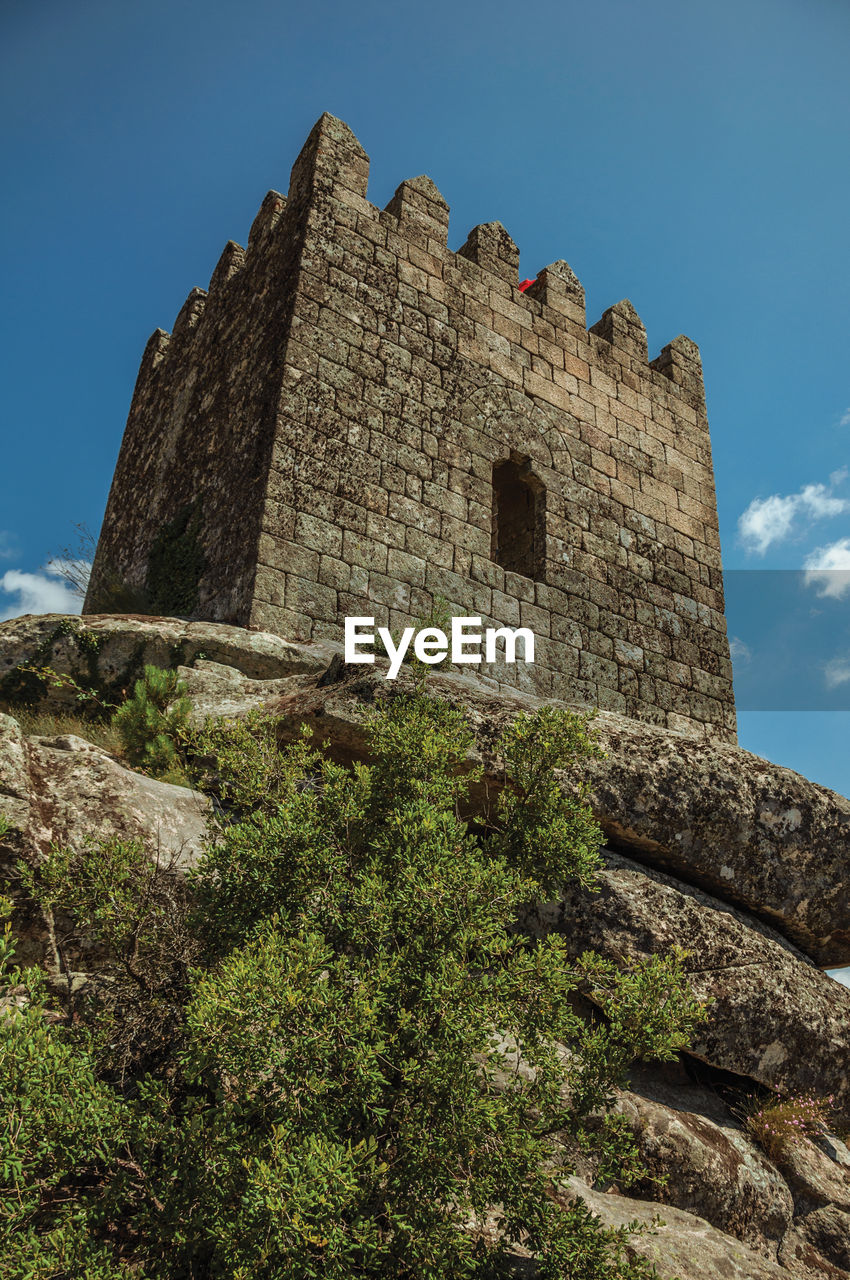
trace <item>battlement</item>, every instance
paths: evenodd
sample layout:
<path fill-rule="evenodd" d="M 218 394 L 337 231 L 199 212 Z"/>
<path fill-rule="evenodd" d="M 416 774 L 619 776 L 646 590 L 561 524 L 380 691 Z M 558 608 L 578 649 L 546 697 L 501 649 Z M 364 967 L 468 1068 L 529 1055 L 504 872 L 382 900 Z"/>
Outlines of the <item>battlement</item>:
<path fill-rule="evenodd" d="M 498 221 L 476 225 L 456 252 L 448 248 L 449 206 L 428 176 L 404 180 L 384 210 L 367 200 L 369 158 L 346 124 L 324 114 L 293 165 L 287 196 L 269 191 L 252 225 L 246 249 L 228 241 L 205 291 L 192 289 L 169 337 L 157 330 L 143 358 L 102 532 L 88 607 L 108 567 L 150 594 L 158 610 L 256 625 L 296 638 L 341 638 L 343 617 L 366 614 L 395 629 L 427 617 L 441 600 L 453 611 L 481 615 L 483 626 L 529 626 L 539 640 L 534 668 L 501 668 L 492 678 L 694 732 L 735 737 L 712 466 L 699 350 L 680 335 L 650 362 L 645 329 L 629 300 L 618 302 L 587 328 L 584 289 L 565 261 L 549 263 L 521 293 L 518 247 Z M 170 537 L 174 562 L 195 565 L 195 579 L 175 589 L 150 577 Z"/>

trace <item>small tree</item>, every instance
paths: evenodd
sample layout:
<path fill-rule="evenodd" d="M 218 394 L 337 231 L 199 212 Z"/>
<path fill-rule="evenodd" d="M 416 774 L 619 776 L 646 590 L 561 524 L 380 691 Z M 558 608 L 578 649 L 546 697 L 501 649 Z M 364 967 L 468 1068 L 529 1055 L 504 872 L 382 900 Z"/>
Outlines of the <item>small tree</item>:
<path fill-rule="evenodd" d="M 156 776 L 164 776 L 177 771 L 179 766 L 177 746 L 185 730 L 192 705 L 186 695 L 186 683 L 179 679 L 175 671 L 161 669 L 152 665 L 145 665 L 143 677 L 135 682 L 134 693 L 114 714 L 112 722 L 120 735 L 126 755 L 130 763 Z"/>

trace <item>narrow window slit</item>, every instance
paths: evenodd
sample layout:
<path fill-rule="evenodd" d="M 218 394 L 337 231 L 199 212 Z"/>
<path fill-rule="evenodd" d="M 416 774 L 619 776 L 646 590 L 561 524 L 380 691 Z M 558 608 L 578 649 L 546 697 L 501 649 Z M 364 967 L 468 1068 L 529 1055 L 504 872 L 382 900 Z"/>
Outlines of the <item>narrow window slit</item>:
<path fill-rule="evenodd" d="M 539 481 L 531 473 L 528 460 L 512 454 L 510 459 L 495 465 L 493 471 L 493 518 L 491 559 L 505 569 L 539 581 L 543 577 L 544 545 L 544 515 L 545 493 Z"/>

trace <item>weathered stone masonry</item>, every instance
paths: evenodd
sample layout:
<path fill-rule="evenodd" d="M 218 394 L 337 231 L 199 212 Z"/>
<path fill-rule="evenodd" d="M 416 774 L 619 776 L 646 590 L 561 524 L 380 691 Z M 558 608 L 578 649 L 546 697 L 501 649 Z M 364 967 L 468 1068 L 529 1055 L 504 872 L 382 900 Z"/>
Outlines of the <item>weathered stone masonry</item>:
<path fill-rule="evenodd" d="M 395 629 L 421 621 L 444 599 L 450 612 L 481 615 L 483 626 L 530 626 L 537 636 L 537 663 L 498 668 L 498 678 L 549 696 L 600 706 L 690 732 L 734 741 L 735 723 L 710 446 L 698 348 L 680 336 L 649 362 L 645 330 L 629 301 L 618 303 L 587 331 L 583 289 L 564 261 L 546 267 L 524 294 L 518 290 L 518 249 L 498 222 L 477 226 L 457 253 L 447 249 L 448 207 L 428 177 L 403 182 L 384 211 L 367 201 L 368 157 L 345 124 L 326 114 L 318 121 L 293 168 L 288 196 L 268 193 L 244 249 L 229 242 L 205 292 L 193 289 L 169 336 L 158 329 L 145 351 L 109 500 L 86 609 L 93 612 L 108 574 L 152 591 L 161 610 L 258 627 L 292 638 L 341 638 L 344 616 L 366 614 Z M 171 574 L 181 590 L 169 601 Z"/>

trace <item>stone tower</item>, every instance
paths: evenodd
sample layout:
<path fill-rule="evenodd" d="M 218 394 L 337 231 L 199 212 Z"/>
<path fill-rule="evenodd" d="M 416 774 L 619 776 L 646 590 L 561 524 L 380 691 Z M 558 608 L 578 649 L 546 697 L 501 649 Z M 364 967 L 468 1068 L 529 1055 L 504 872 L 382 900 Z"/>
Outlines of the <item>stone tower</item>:
<path fill-rule="evenodd" d="M 106 607 L 110 583 L 135 589 L 150 610 L 263 628 L 293 639 L 341 638 L 344 617 L 365 614 L 394 629 L 416 624 L 437 609 L 481 617 L 483 627 L 526 626 L 536 635 L 536 662 L 491 670 L 488 675 L 553 697 L 602 707 L 695 734 L 735 741 L 735 718 L 725 621 L 714 483 L 699 351 L 691 340 L 678 336 L 650 363 L 644 327 L 629 301 L 619 302 L 587 330 L 583 288 L 564 261 L 545 267 L 524 293 L 519 290 L 517 246 L 498 222 L 476 226 L 457 253 L 447 249 L 448 206 L 428 177 L 403 182 L 384 211 L 367 201 L 368 157 L 347 126 L 327 113 L 318 121 L 293 167 L 287 196 L 269 192 L 251 229 L 247 249 L 229 241 L 205 291 L 192 290 L 169 335 L 157 329 L 144 352 L 101 534 L 85 611 Z"/>

